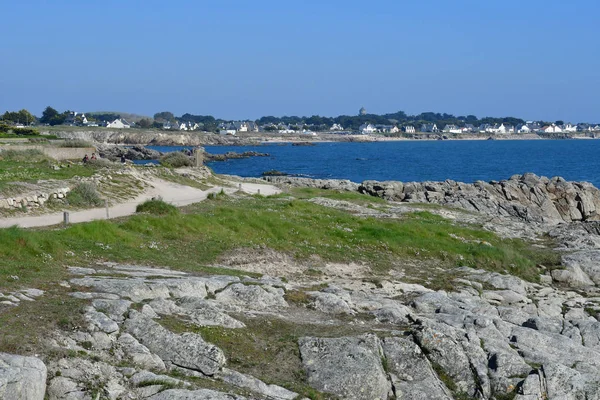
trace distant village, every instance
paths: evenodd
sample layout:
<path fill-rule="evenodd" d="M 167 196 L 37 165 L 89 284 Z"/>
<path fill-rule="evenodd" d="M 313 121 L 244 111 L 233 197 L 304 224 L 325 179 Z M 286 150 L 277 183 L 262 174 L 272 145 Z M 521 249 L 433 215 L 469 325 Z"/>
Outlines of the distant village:
<path fill-rule="evenodd" d="M 320 133 L 325 133 L 345 135 L 365 135 L 382 134 L 388 136 L 403 136 L 415 138 L 422 137 L 428 138 L 449 135 L 497 135 L 528 134 L 549 135 L 588 134 L 593 137 L 600 133 L 600 125 L 581 123 L 551 123 L 543 124 L 533 121 L 528 121 L 522 124 L 514 125 L 506 123 L 483 124 L 477 125 L 467 123 L 438 125 L 434 123 L 425 123 L 417 125 L 408 123 L 377 124 L 366 121 L 356 128 L 357 123 L 353 128 L 344 127 L 340 123 L 322 124 L 311 124 L 304 121 L 293 123 L 268 123 L 260 124 L 256 121 L 242 121 L 220 122 L 211 117 L 215 123 L 210 131 L 224 135 L 235 135 L 239 133 L 292 134 L 316 135 Z M 172 131 L 206 131 L 204 124 L 188 120 L 179 120 L 174 117 L 167 120 L 157 119 L 134 122 L 130 122 L 122 118 L 112 118 L 108 120 L 99 120 L 93 117 L 88 118 L 83 112 L 67 111 L 63 120 L 59 125 L 66 126 L 93 127 L 103 127 L 112 129 L 151 128 Z M 34 122 L 24 124 L 17 121 L 1 121 L 17 128 L 34 125 L 40 125 Z M 360 108 L 359 116 L 368 120 L 369 116 L 364 108 Z M 187 114 L 182 117 L 191 117 Z"/>

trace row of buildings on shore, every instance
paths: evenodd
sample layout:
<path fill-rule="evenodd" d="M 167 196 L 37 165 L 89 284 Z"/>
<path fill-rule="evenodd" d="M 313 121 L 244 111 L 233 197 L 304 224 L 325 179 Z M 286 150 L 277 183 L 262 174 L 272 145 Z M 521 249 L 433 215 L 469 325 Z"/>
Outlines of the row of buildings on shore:
<path fill-rule="evenodd" d="M 410 125 L 399 127 L 395 126 L 364 124 L 358 129 L 361 134 L 384 133 L 399 133 L 397 132 L 412 133 L 420 132 L 427 133 L 473 134 L 513 134 L 544 133 L 548 134 L 555 133 L 577 133 L 596 132 L 600 131 L 600 125 L 578 124 L 577 125 L 568 123 L 560 125 L 554 124 L 545 125 L 543 126 L 535 122 L 528 122 L 525 124 L 515 126 L 503 123 L 499 124 L 483 124 L 477 127 L 471 124 L 467 124 L 460 126 L 449 124 L 440 129 L 435 123 L 429 124 L 423 124 L 418 131 L 414 126 Z"/>
<path fill-rule="evenodd" d="M 386 125 L 366 123 L 361 125 L 358 129 L 359 134 L 398 134 L 402 133 L 409 134 L 498 134 L 502 135 L 511 134 L 559 134 L 600 132 L 600 125 L 566 123 L 542 125 L 538 122 L 528 121 L 527 123 L 515 126 L 503 123 L 497 124 L 483 124 L 476 126 L 468 123 L 460 126 L 451 124 L 440 127 L 434 123 L 422 124 L 419 128 L 409 124 L 399 126 L 394 124 Z M 218 132 L 223 135 L 233 135 L 246 132 L 257 132 L 287 134 L 299 133 L 313 135 L 317 132 L 325 132 L 343 134 L 350 134 L 357 133 L 356 129 L 345 129 L 342 125 L 335 123 L 330 126 L 315 126 L 302 123 L 292 124 L 278 124 L 272 123 L 260 125 L 252 121 L 234 121 L 217 125 Z M 84 113 L 70 112 L 63 124 L 68 126 L 103 127 L 118 129 L 137 127 L 135 123 L 131 123 L 122 118 L 118 118 L 108 121 L 97 121 L 86 117 Z M 157 126 L 163 130 L 188 131 L 202 130 L 203 126 L 197 123 L 189 121 L 178 121 L 174 120 L 165 122 Z"/>

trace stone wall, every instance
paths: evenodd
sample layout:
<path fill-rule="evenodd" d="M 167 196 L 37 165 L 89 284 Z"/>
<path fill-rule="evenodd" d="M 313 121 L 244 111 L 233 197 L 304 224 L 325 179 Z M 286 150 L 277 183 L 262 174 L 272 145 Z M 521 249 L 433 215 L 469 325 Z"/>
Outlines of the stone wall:
<path fill-rule="evenodd" d="M 0 209 L 19 209 L 25 207 L 36 207 L 43 206 L 46 202 L 52 198 L 57 199 L 63 199 L 71 189 L 67 186 L 62 188 L 58 188 L 48 192 L 5 198 L 0 198 Z"/>

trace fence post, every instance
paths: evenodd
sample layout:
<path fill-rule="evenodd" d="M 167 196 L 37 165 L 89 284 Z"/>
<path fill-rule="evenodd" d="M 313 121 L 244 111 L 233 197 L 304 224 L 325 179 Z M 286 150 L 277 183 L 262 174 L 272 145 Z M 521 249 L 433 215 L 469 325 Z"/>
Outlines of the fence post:
<path fill-rule="evenodd" d="M 65 227 L 69 224 L 69 212 L 65 211 L 64 213 L 63 211 L 63 223 Z"/>
<path fill-rule="evenodd" d="M 258 195 L 260 195 L 260 189 L 258 189 L 257 192 Z"/>
<path fill-rule="evenodd" d="M 106 199 L 104 200 L 106 212 L 106 218 L 109 219 L 109 210 L 108 199 Z"/>

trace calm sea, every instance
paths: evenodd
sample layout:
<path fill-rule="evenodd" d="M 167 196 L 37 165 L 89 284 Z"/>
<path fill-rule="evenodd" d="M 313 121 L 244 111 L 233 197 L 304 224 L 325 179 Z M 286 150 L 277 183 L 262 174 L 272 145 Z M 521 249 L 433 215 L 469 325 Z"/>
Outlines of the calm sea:
<path fill-rule="evenodd" d="M 276 170 L 295 175 L 316 178 L 348 179 L 352 181 L 376 180 L 421 181 L 427 180 L 440 181 L 448 179 L 465 182 L 497 180 L 508 179 L 511 175 L 529 172 L 548 177 L 561 176 L 568 180 L 588 181 L 600 188 L 600 140 L 517 140 L 513 141 L 408 141 L 361 143 L 318 143 L 314 146 L 299 146 L 272 144 L 257 146 L 205 146 L 208 153 L 219 154 L 230 151 L 241 152 L 251 150 L 270 154 L 270 157 L 256 157 L 208 163 L 216 173 L 258 178 L 265 171 Z M 151 147 L 160 151 L 171 151 L 181 149 L 181 147 Z"/>

